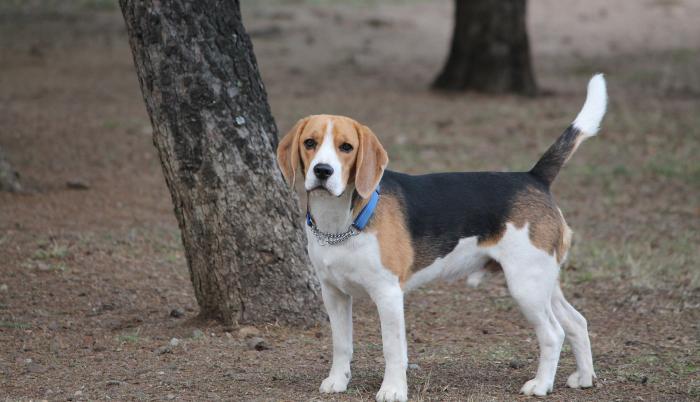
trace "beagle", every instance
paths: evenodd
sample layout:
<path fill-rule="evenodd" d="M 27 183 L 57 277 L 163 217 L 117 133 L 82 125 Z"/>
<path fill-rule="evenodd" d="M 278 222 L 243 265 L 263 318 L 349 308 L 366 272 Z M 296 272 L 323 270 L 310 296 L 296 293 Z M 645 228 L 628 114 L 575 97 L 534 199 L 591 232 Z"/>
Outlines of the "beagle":
<path fill-rule="evenodd" d="M 386 371 L 376 401 L 407 401 L 407 348 L 404 319 L 404 293 L 433 280 L 466 277 L 469 284 L 477 284 L 487 269 L 502 268 L 509 291 L 535 330 L 540 350 L 539 364 L 535 377 L 524 384 L 521 390 L 523 394 L 542 396 L 552 391 L 557 364 L 564 339 L 568 339 L 576 359 L 576 371 L 568 377 L 567 386 L 574 388 L 592 387 L 595 376 L 586 319 L 564 298 L 559 285 L 559 270 L 569 251 L 572 233 L 550 192 L 550 186 L 561 168 L 584 140 L 596 134 L 606 109 L 607 97 L 605 79 L 599 74 L 590 79 L 586 101 L 578 116 L 529 172 L 487 172 L 441 173 L 414 176 L 387 170 L 388 156 L 378 139 L 370 129 L 347 117 L 327 115 L 315 115 L 301 119 L 280 142 L 277 151 L 278 164 L 287 182 L 305 194 L 304 201 L 309 255 L 321 285 L 322 295 L 332 329 L 333 355 L 329 376 L 320 384 L 320 393 L 345 392 L 349 381 L 352 352 L 352 297 L 369 296 L 378 307 Z"/>

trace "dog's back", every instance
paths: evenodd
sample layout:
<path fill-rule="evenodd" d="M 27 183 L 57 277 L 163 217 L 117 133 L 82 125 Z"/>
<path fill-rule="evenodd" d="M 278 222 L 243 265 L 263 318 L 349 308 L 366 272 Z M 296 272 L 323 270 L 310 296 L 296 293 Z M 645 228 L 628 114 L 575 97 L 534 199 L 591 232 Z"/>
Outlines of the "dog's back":
<path fill-rule="evenodd" d="M 519 226 L 529 222 L 533 242 L 552 254 L 562 249 L 564 228 L 565 224 L 546 186 L 529 173 L 476 172 L 460 173 L 443 173 L 413 176 L 390 171 L 386 171 L 382 180 L 382 196 L 395 197 L 400 204 L 413 245 L 415 256 L 412 271 L 416 272 L 428 266 L 438 258 L 444 257 L 454 249 L 460 239 L 477 237 L 479 245 L 497 240 L 505 232 L 507 222 L 512 222 Z"/>

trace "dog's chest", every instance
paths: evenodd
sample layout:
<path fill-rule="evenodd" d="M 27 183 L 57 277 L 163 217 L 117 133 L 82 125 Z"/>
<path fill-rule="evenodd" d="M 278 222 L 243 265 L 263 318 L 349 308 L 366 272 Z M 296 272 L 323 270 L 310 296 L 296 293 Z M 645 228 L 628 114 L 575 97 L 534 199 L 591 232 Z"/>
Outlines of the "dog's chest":
<path fill-rule="evenodd" d="M 364 296 L 387 285 L 397 281 L 397 278 L 382 266 L 378 241 L 374 234 L 361 233 L 338 245 L 321 245 L 307 227 L 308 250 L 310 258 L 320 280 L 333 285 L 345 293 L 355 296 Z"/>

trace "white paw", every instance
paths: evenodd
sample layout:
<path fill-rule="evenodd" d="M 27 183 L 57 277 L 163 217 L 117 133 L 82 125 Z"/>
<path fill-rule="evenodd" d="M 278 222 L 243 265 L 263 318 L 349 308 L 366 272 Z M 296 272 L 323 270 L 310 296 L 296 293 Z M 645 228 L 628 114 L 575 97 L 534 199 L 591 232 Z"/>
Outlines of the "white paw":
<path fill-rule="evenodd" d="M 542 380 L 535 378 L 525 383 L 522 388 L 520 392 L 526 395 L 531 396 L 546 396 L 548 392 L 551 392 L 553 385 L 546 382 Z"/>
<path fill-rule="evenodd" d="M 380 389 L 376 396 L 376 402 L 402 402 L 407 401 L 407 385 L 405 384 L 398 386 L 386 384 L 387 385 L 383 384 Z"/>
<path fill-rule="evenodd" d="M 337 393 L 346 391 L 348 382 L 350 378 L 350 374 L 348 372 L 346 375 L 342 374 L 340 375 L 330 376 L 324 379 L 319 389 L 321 393 Z"/>
<path fill-rule="evenodd" d="M 576 389 L 581 388 L 588 388 L 593 386 L 593 382 L 594 374 L 590 373 L 581 373 L 578 371 L 573 372 L 568 378 L 566 383 L 568 387 Z"/>

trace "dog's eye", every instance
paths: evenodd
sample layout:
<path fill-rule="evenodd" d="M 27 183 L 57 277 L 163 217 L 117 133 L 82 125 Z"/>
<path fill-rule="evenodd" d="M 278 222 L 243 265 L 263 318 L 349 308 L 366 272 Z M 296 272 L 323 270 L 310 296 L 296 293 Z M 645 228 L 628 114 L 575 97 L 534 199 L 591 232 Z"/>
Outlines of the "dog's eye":
<path fill-rule="evenodd" d="M 310 150 L 311 149 L 315 148 L 316 144 L 317 144 L 315 140 L 310 138 L 306 140 L 305 139 L 304 144 L 305 148 Z"/>
<path fill-rule="evenodd" d="M 352 151 L 353 150 L 353 146 L 351 144 L 347 143 L 344 143 L 340 145 L 339 148 L 342 152 L 348 153 Z"/>

